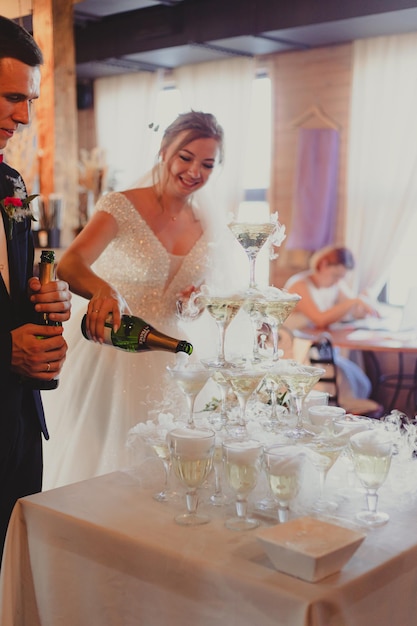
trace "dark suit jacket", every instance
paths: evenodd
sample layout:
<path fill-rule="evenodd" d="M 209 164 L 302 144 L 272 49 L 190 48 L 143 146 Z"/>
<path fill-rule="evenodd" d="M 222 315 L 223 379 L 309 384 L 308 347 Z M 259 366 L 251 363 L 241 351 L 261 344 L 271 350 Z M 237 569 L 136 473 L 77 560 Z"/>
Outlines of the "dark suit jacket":
<path fill-rule="evenodd" d="M 16 445 L 17 437 L 21 435 L 26 425 L 30 423 L 33 427 L 34 419 L 47 439 L 48 435 L 39 391 L 25 387 L 24 381 L 10 370 L 11 356 L 11 330 L 26 323 L 35 321 L 33 305 L 29 301 L 27 293 L 27 283 L 33 272 L 34 251 L 31 230 L 30 218 L 14 223 L 12 240 L 9 240 L 7 235 L 8 217 L 1 207 L 2 218 L 6 227 L 10 281 L 10 297 L 0 275 L 0 416 L 0 480 L 6 463 L 10 464 L 10 459 Z M 0 163 L 0 200 L 14 195 L 16 181 L 22 182 L 18 173 L 4 163 Z"/>

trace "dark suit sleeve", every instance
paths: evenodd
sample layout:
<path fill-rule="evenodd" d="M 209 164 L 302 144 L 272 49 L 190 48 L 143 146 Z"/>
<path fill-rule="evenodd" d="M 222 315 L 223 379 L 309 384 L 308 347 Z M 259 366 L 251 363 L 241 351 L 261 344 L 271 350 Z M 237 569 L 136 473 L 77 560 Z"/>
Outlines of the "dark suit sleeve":
<path fill-rule="evenodd" d="M 2 332 L 0 335 L 0 376 L 4 376 L 8 372 L 10 371 L 11 361 L 12 343 L 11 336 L 10 332 Z"/>

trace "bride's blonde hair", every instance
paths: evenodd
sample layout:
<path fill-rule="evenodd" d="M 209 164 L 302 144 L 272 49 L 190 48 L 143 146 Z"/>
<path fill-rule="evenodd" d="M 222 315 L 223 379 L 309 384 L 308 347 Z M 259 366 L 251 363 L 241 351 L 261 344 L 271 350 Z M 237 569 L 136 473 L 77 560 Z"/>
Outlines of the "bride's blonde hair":
<path fill-rule="evenodd" d="M 213 139 L 218 142 L 219 150 L 219 163 L 223 162 L 224 154 L 224 132 L 222 127 L 217 121 L 214 115 L 210 113 L 199 112 L 193 111 L 180 114 L 177 117 L 165 130 L 162 139 L 158 155 L 160 157 L 162 152 L 174 144 L 180 134 L 184 133 L 183 137 L 176 147 L 171 159 L 175 157 L 186 145 L 198 139 L 207 138 Z M 155 187 L 160 187 L 162 182 L 161 180 L 160 161 L 153 166 L 152 175 L 152 180 Z"/>

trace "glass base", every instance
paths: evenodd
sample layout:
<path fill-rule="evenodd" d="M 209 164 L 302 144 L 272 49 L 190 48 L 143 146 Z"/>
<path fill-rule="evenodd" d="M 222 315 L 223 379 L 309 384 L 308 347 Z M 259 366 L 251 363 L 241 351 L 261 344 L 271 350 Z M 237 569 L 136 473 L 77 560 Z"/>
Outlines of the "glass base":
<path fill-rule="evenodd" d="M 196 513 L 185 513 L 179 515 L 175 517 L 175 522 L 180 525 L 184 525 L 188 526 L 193 525 L 199 525 L 208 523 L 210 521 L 210 517 L 204 514 Z"/>
<path fill-rule="evenodd" d="M 386 524 L 389 520 L 389 516 L 387 513 L 381 512 L 362 511 L 358 513 L 355 516 L 358 521 L 369 527 L 375 527 L 380 526 Z"/>
<path fill-rule="evenodd" d="M 295 428 L 286 431 L 285 434 L 286 437 L 291 439 L 302 440 L 307 440 L 313 438 L 315 434 L 309 431 L 304 428 Z"/>
<path fill-rule="evenodd" d="M 215 506 L 223 506 L 229 502 L 229 500 L 227 496 L 223 493 L 219 493 L 215 494 L 212 494 L 209 499 L 210 503 Z"/>
<path fill-rule="evenodd" d="M 267 511 L 268 512 L 275 512 L 277 509 L 277 505 L 276 501 L 272 498 L 271 498 L 267 496 L 260 500 L 255 503 L 255 508 L 263 512 Z"/>
<path fill-rule="evenodd" d="M 237 517 L 226 520 L 225 525 L 228 529 L 232 530 L 241 531 L 250 530 L 258 527 L 261 523 L 257 520 L 252 518 L 241 518 Z"/>
<path fill-rule="evenodd" d="M 224 359 L 220 359 L 219 357 L 211 357 L 213 358 L 201 359 L 201 363 L 207 367 L 211 368 L 222 369 L 228 369 L 235 368 L 238 366 L 236 363 L 230 362 Z"/>
<path fill-rule="evenodd" d="M 153 499 L 159 502 L 171 502 L 179 497 L 178 493 L 174 491 L 163 491 L 153 494 Z"/>
<path fill-rule="evenodd" d="M 338 503 L 334 501 L 331 501 L 323 499 L 319 499 L 312 505 L 312 510 L 319 513 L 331 513 L 337 510 L 338 506 Z"/>

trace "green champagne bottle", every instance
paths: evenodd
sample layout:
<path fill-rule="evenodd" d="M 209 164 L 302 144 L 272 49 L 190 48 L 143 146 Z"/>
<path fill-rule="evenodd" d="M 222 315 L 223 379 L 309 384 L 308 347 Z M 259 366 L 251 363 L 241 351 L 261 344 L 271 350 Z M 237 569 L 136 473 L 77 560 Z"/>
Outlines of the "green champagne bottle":
<path fill-rule="evenodd" d="M 55 254 L 53 250 L 42 250 L 39 265 L 39 279 L 42 285 L 55 280 Z M 27 385 L 34 389 L 47 390 L 52 390 L 57 388 L 59 383 L 59 379 L 55 378 L 51 380 L 42 380 L 34 378 L 27 379 Z M 36 323 L 42 326 L 50 325 L 55 326 L 60 326 L 62 323 L 55 321 L 50 321 L 48 313 L 41 313 L 43 314 L 38 314 Z M 44 338 L 40 331 L 38 339 L 42 340 Z"/>
<path fill-rule="evenodd" d="M 105 325 L 104 343 L 129 352 L 139 352 L 153 350 L 166 351 L 174 353 L 181 352 L 191 355 L 193 348 L 191 344 L 184 340 L 179 340 L 163 334 L 139 317 L 127 315 L 122 315 L 121 320 L 121 324 L 116 333 L 113 329 L 113 324 L 111 316 L 106 320 Z M 82 334 L 86 339 L 90 339 L 86 329 L 86 315 L 84 315 L 81 325 Z"/>

